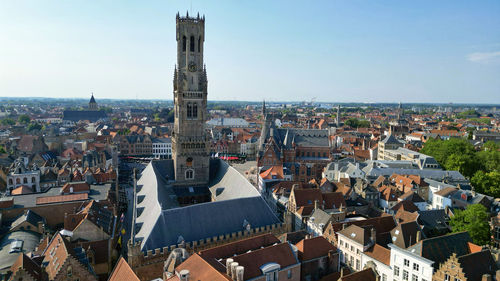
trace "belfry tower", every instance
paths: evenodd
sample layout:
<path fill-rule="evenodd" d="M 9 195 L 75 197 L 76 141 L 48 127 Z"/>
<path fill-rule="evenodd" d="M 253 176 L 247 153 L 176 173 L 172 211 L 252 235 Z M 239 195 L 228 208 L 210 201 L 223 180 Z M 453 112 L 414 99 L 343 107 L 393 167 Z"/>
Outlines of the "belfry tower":
<path fill-rule="evenodd" d="M 175 185 L 191 186 L 196 185 L 207 185 L 209 178 L 209 164 L 210 160 L 209 149 L 209 138 L 205 128 L 205 124 L 207 116 L 207 80 L 206 69 L 203 63 L 203 49 L 205 20 L 204 16 L 190 17 L 188 13 L 184 18 L 177 14 L 176 19 L 177 63 L 174 74 L 174 128 L 172 136 L 172 149 L 175 173 Z"/>

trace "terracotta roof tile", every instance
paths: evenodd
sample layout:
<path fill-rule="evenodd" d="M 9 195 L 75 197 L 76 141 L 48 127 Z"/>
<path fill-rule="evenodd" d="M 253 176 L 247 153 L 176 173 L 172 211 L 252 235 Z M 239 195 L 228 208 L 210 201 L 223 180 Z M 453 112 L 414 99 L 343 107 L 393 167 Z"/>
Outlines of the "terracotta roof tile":
<path fill-rule="evenodd" d="M 140 280 L 123 257 L 120 257 L 119 261 L 117 263 L 114 268 L 112 273 L 109 278 L 108 281 L 140 281 Z"/>
<path fill-rule="evenodd" d="M 374 246 L 370 248 L 366 251 L 363 253 L 365 254 L 389 266 L 390 266 L 390 257 L 391 251 L 388 249 L 378 244 L 374 244 Z"/>
<path fill-rule="evenodd" d="M 78 194 L 60 195 L 53 196 L 49 196 L 41 197 L 36 198 L 36 204 L 39 205 L 57 203 L 67 202 L 76 201 L 80 201 L 87 200 L 88 198 L 88 194 L 86 193 L 82 193 Z"/>
<path fill-rule="evenodd" d="M 308 239 L 304 239 L 297 243 L 296 245 L 298 249 L 299 253 L 298 253 L 300 261 L 305 261 L 321 257 L 327 256 L 330 251 L 336 252 L 337 248 L 334 246 L 323 237 L 319 236 L 314 238 Z"/>

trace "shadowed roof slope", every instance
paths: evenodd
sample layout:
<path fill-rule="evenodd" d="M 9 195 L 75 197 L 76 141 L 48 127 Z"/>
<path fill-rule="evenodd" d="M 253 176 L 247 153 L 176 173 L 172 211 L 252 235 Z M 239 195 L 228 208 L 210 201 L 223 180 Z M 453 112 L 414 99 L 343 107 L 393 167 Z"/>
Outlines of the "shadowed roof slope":
<path fill-rule="evenodd" d="M 468 232 L 460 232 L 447 235 L 426 239 L 425 239 L 414 245 L 408 248 L 408 250 L 427 259 L 434 261 L 434 267 L 437 268 L 443 262 L 447 259 L 454 253 L 458 256 L 469 254 L 470 250 L 468 242 L 473 242 Z"/>
<path fill-rule="evenodd" d="M 260 227 L 279 223 L 279 221 L 267 204 L 261 197 L 249 197 L 223 201 L 205 203 L 178 208 L 173 209 L 163 210 L 148 233 L 144 233 L 145 236 L 139 236 L 144 232 L 138 231 L 137 239 L 143 239 L 141 247 L 143 251 L 156 249 L 171 245 L 176 245 L 181 241 L 190 242 L 230 233 L 241 231 L 245 230 L 245 223 L 249 223 L 251 228 Z"/>

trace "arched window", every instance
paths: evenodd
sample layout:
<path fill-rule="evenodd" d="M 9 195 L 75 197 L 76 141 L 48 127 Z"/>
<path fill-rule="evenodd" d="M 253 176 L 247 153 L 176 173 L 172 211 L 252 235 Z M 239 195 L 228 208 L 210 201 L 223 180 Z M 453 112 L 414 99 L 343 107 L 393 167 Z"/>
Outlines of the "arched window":
<path fill-rule="evenodd" d="M 185 176 L 185 177 L 187 180 L 194 179 L 194 170 L 190 169 L 188 169 L 187 171 L 186 169 Z"/>
<path fill-rule="evenodd" d="M 187 103 L 187 118 L 191 118 L 192 116 L 192 105 L 191 103 Z"/>
<path fill-rule="evenodd" d="M 198 40 L 198 52 L 201 52 L 201 35 Z"/>
<path fill-rule="evenodd" d="M 11 179 L 9 179 L 9 185 L 13 185 L 13 180 Z"/>
<path fill-rule="evenodd" d="M 187 45 L 186 39 L 187 41 L 186 36 L 183 36 L 182 41 L 183 46 L 182 49 L 185 53 L 186 49 L 186 45 Z"/>
<path fill-rule="evenodd" d="M 193 118 L 197 118 L 198 117 L 197 114 L 198 112 L 197 103 L 193 103 L 192 112 L 192 116 Z"/>
<path fill-rule="evenodd" d="M 23 178 L 23 183 L 26 184 L 28 183 L 28 179 L 27 178 Z"/>
<path fill-rule="evenodd" d="M 33 184 L 36 180 L 35 177 L 32 177 L 31 181 Z"/>
<path fill-rule="evenodd" d="M 195 41 L 194 36 L 191 36 L 190 39 L 190 51 L 193 52 L 195 51 Z"/>

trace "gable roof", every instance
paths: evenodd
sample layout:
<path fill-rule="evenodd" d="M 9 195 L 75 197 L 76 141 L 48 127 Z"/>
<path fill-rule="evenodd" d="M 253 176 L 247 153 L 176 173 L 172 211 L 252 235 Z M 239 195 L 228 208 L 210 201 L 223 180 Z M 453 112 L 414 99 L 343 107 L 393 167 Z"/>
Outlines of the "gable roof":
<path fill-rule="evenodd" d="M 410 222 L 401 223 L 392 230 L 391 231 L 391 242 L 397 246 L 401 248 L 406 248 L 416 243 L 418 239 L 422 239 L 422 233 L 420 232 L 420 228 L 416 221 L 412 221 Z"/>
<path fill-rule="evenodd" d="M 244 280 L 251 279 L 262 275 L 261 267 L 268 263 L 277 263 L 283 268 L 298 264 L 300 263 L 296 258 L 293 252 L 291 245 L 287 243 L 282 243 L 274 246 L 267 247 L 232 257 L 232 259 L 240 265 L 244 267 Z"/>
<path fill-rule="evenodd" d="M 220 272 L 213 267 L 206 261 L 200 256 L 196 253 L 192 255 L 182 263 L 176 267 L 175 271 L 179 272 L 185 269 L 189 270 L 190 279 L 195 280 L 203 280 L 224 281 L 228 280 L 231 281 L 232 279 L 224 273 Z"/>
<path fill-rule="evenodd" d="M 340 231 L 338 231 L 338 234 L 340 234 L 364 246 L 368 246 L 371 242 L 376 242 L 371 239 L 371 231 L 372 227 L 370 226 L 364 226 L 350 225 L 350 226 Z"/>
<path fill-rule="evenodd" d="M 497 268 L 497 267 L 490 250 L 483 250 L 478 252 L 472 253 L 458 257 L 458 262 L 460 263 L 463 272 L 467 280 L 480 280 L 483 274 L 491 274 L 493 277 Z"/>
<path fill-rule="evenodd" d="M 137 233 L 137 238 L 142 239 L 141 244 L 142 250 L 152 250 L 171 245 L 178 245 L 180 236 L 187 243 L 230 233 L 241 231 L 245 230 L 245 222 L 249 223 L 251 228 L 262 227 L 279 223 L 278 218 L 274 214 L 265 201 L 260 196 L 204 203 L 183 207 L 165 210 L 162 210 L 157 218 L 148 213 L 143 212 L 140 216 L 147 220 L 153 220 L 151 227 L 145 228 L 145 224 L 141 227 Z"/>
<path fill-rule="evenodd" d="M 109 281 L 140 281 L 140 280 L 123 257 L 120 257 L 119 261 L 118 261 L 113 270 L 108 280 Z"/>
<path fill-rule="evenodd" d="M 377 281 L 376 274 L 371 268 L 368 268 L 363 270 L 355 272 L 351 274 L 343 276 L 338 280 L 342 281 Z"/>
<path fill-rule="evenodd" d="M 473 242 L 468 232 L 460 232 L 431 238 L 425 239 L 408 248 L 411 252 L 416 254 L 429 260 L 434 261 L 434 268 L 438 268 L 439 265 L 447 259 L 454 253 L 460 256 L 470 253 L 469 242 Z"/>
<path fill-rule="evenodd" d="M 376 243 L 366 251 L 362 253 L 377 260 L 389 266 L 390 266 L 390 261 L 391 251 L 388 249 Z"/>
<path fill-rule="evenodd" d="M 229 258 L 235 255 L 243 254 L 249 251 L 256 250 L 261 248 L 271 246 L 280 243 L 280 240 L 273 235 L 269 233 L 260 235 L 218 246 L 205 250 L 200 251 L 198 254 L 206 261 L 210 264 L 216 269 L 220 271 L 224 271 L 225 267 L 218 261 L 222 258 Z"/>
<path fill-rule="evenodd" d="M 308 239 L 304 239 L 300 241 L 296 244 L 298 251 L 298 256 L 300 261 L 305 261 L 321 257 L 327 256 L 330 251 L 336 252 L 337 248 L 335 247 L 327 240 L 322 236 L 312 238 Z"/>
<path fill-rule="evenodd" d="M 265 171 L 260 173 L 260 177 L 264 179 L 284 179 L 283 166 L 281 165 L 277 166 L 273 166 Z"/>
<path fill-rule="evenodd" d="M 337 232 L 341 230 L 344 224 L 347 226 L 351 225 L 364 226 L 371 226 L 375 227 L 377 233 L 383 233 L 388 232 L 393 229 L 396 225 L 396 223 L 393 217 L 394 216 L 387 215 L 389 216 L 384 216 L 372 218 L 367 218 L 369 219 L 364 220 L 345 222 L 341 222 L 333 223 L 332 226 L 334 231 Z"/>
<path fill-rule="evenodd" d="M 19 269 L 24 269 L 33 279 L 38 281 L 42 280 L 43 276 L 43 272 L 40 266 L 36 263 L 24 253 L 20 253 L 18 257 L 10 269 L 12 271 L 12 275 L 10 276 L 14 276 Z"/>

